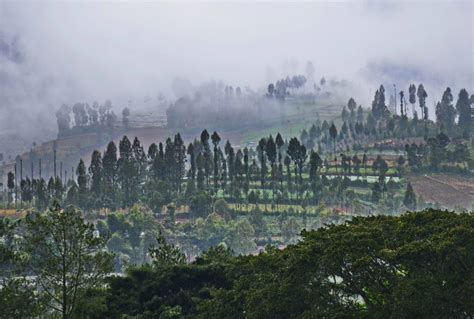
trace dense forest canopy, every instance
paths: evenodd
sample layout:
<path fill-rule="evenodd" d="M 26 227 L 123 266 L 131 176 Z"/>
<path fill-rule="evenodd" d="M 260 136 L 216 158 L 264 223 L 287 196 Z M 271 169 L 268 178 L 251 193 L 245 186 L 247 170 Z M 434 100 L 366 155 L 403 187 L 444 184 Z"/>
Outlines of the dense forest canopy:
<path fill-rule="evenodd" d="M 132 267 L 122 276 L 109 276 L 101 286 L 103 272 L 107 270 L 107 255 L 86 255 L 82 257 L 67 254 L 67 260 L 73 268 L 67 271 L 68 285 L 77 289 L 77 299 L 61 292 L 64 287 L 54 276 L 62 274 L 60 269 L 52 277 L 50 272 L 61 265 L 61 259 L 45 256 L 46 265 L 41 263 L 43 259 L 27 259 L 21 262 L 29 265 L 27 273 L 48 280 L 41 283 L 48 294 L 31 294 L 30 289 L 37 281 L 22 282 L 19 278 L 0 289 L 2 316 L 11 317 L 57 313 L 66 318 L 115 318 L 125 316 L 145 318 L 282 318 L 330 317 L 353 318 L 394 317 L 467 318 L 474 314 L 474 306 L 472 296 L 474 284 L 474 220 L 472 214 L 460 214 L 432 209 L 398 216 L 359 217 L 340 225 L 327 225 L 315 231 L 303 231 L 301 241 L 282 250 L 267 245 L 264 252 L 254 255 L 233 257 L 231 250 L 221 245 L 209 249 L 193 262 L 188 263 L 179 248 L 167 242 L 162 235 L 158 235 L 154 246 L 150 246 L 151 263 Z M 67 242 L 73 238 L 86 240 L 88 254 L 101 245 L 100 239 L 89 235 L 91 227 L 75 217 L 68 222 L 64 219 L 75 214 L 74 210 L 66 209 L 61 217 L 57 207 L 38 217 L 29 216 L 24 226 L 1 221 L 2 248 L 1 263 L 3 273 L 20 260 L 15 257 L 25 254 L 41 254 L 45 247 L 62 253 L 59 243 L 44 241 L 44 232 L 53 237 L 61 234 L 61 229 L 65 229 Z M 83 261 L 95 266 L 93 282 L 85 283 L 70 277 Z M 25 235 L 25 242 L 15 245 L 9 240 L 16 228 Z"/>

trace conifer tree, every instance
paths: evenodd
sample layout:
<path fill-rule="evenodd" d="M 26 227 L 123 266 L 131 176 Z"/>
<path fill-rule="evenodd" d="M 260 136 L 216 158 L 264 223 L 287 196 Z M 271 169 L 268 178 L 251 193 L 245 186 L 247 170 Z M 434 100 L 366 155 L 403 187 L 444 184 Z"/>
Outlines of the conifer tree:
<path fill-rule="evenodd" d="M 149 145 L 148 152 L 147 151 L 148 158 L 151 164 L 154 160 L 155 159 L 157 154 L 158 154 L 158 146 L 154 143 L 153 143 Z"/>
<path fill-rule="evenodd" d="M 427 110 L 426 105 L 427 92 L 425 90 L 423 85 L 421 84 L 419 84 L 417 91 L 417 95 L 419 103 L 419 106 L 421 110 L 422 118 L 423 120 L 427 120 L 428 118 Z"/>
<path fill-rule="evenodd" d="M 10 171 L 7 176 L 7 187 L 9 192 L 8 197 L 8 204 L 10 204 L 12 199 L 13 195 L 12 195 L 15 188 L 15 180 L 14 173 Z"/>
<path fill-rule="evenodd" d="M 138 173 L 134 164 L 132 146 L 127 136 L 124 136 L 119 144 L 119 151 L 120 157 L 117 162 L 118 166 L 118 177 L 120 182 L 122 197 L 122 203 L 123 207 L 129 207 L 134 203 L 135 197 L 136 192 L 137 192 L 135 180 Z"/>
<path fill-rule="evenodd" d="M 409 89 L 409 102 L 412 106 L 412 112 L 413 118 L 415 115 L 415 110 L 414 106 L 416 102 L 416 86 L 414 84 L 410 84 Z"/>
<path fill-rule="evenodd" d="M 87 177 L 88 179 L 87 174 L 86 167 L 83 160 L 81 159 L 80 159 L 76 172 L 77 177 L 78 191 L 78 203 L 81 208 L 88 208 L 88 202 L 89 198 L 88 198 Z"/>
<path fill-rule="evenodd" d="M 89 173 L 91 177 L 91 185 L 90 187 L 91 193 L 96 199 L 100 198 L 103 187 L 103 170 L 102 157 L 100 151 L 94 150 L 91 157 L 91 163 L 89 167 Z"/>
<path fill-rule="evenodd" d="M 456 108 L 459 115 L 458 124 L 461 129 L 464 133 L 469 134 L 472 132 L 472 128 L 471 109 L 469 97 L 468 93 L 466 89 L 461 89 L 459 93 L 457 102 L 456 103 Z"/>
<path fill-rule="evenodd" d="M 416 210 L 416 204 L 417 204 L 416 200 L 416 196 L 415 194 L 412 186 L 410 182 L 409 184 L 408 182 L 404 197 L 403 202 L 406 207 L 410 210 L 412 211 Z"/>
<path fill-rule="evenodd" d="M 103 193 L 105 198 L 105 202 L 112 206 L 116 202 L 117 186 L 118 177 L 117 174 L 118 169 L 117 156 L 117 148 L 114 142 L 110 142 L 107 146 L 106 150 L 104 154 L 102 162 L 103 170 L 103 184 L 104 188 Z"/>
<path fill-rule="evenodd" d="M 338 133 L 336 128 L 333 122 L 330 128 L 329 127 L 329 132 L 331 137 L 333 141 L 334 149 L 334 153 L 336 150 L 336 141 L 337 135 Z"/>
<path fill-rule="evenodd" d="M 214 166 L 214 185 L 215 191 L 216 193 L 218 188 L 219 172 L 219 158 L 218 145 L 220 141 L 220 137 L 217 132 L 214 131 L 211 137 L 212 142 L 214 146 L 213 162 Z"/>
<path fill-rule="evenodd" d="M 266 167 L 266 163 L 265 152 L 266 142 L 265 138 L 261 138 L 257 147 L 258 155 L 259 153 L 260 167 L 260 177 L 261 187 L 263 188 L 265 182 L 265 178 L 267 170 Z"/>
<path fill-rule="evenodd" d="M 181 188 L 182 180 L 185 175 L 186 150 L 185 146 L 180 134 L 176 133 L 174 140 L 174 158 L 175 162 L 174 164 L 176 168 L 174 176 L 174 184 L 176 189 L 181 193 Z"/>

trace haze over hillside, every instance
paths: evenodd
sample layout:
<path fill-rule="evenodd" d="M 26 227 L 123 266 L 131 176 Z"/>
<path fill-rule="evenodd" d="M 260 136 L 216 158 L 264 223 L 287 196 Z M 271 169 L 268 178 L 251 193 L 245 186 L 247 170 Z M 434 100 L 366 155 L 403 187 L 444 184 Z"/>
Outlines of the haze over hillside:
<path fill-rule="evenodd" d="M 202 2 L 128 1 L 0 0 L 0 318 L 369 318 L 474 318 L 474 43 L 474 0 L 314 0 L 310 2 L 245 0 Z"/>
<path fill-rule="evenodd" d="M 429 11 L 424 8 L 423 3 L 363 1 L 346 3 L 267 4 L 263 3 L 217 4 L 198 3 L 194 4 L 146 3 L 140 5 L 103 3 L 5 2 L 0 3 L 0 115 L 2 131 L 20 135 L 28 141 L 55 137 L 54 112 L 63 103 L 111 99 L 120 109 L 132 99 L 137 106 L 146 97 L 156 98 L 162 92 L 170 101 L 177 97 L 172 88 L 173 79 L 177 77 L 188 79 L 196 86 L 211 79 L 222 80 L 231 85 L 263 90 L 269 82 L 289 74 L 302 73 L 308 59 L 315 65 L 315 76 L 350 80 L 365 107 L 378 84 L 407 86 L 408 81 L 422 81 L 429 91 L 437 90 L 438 94 L 449 84 L 458 90 L 458 83 L 473 84 L 473 6 L 471 1 L 446 1 L 431 3 Z M 23 120 L 20 124 L 15 119 L 21 114 Z M 428 106 L 432 108 L 434 100 L 428 100 Z"/>

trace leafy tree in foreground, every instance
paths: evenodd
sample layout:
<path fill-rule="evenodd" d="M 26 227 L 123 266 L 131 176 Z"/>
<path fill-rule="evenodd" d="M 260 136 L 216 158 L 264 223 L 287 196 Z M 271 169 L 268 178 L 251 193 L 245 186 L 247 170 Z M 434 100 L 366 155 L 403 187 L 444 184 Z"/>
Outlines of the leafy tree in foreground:
<path fill-rule="evenodd" d="M 19 252 L 15 250 L 15 242 L 14 237 L 16 226 L 19 224 L 14 222 L 7 218 L 2 218 L 0 221 L 0 286 L 0 318 L 23 318 L 35 316 L 41 314 L 41 308 L 34 295 L 34 291 L 29 287 L 27 281 L 21 276 L 23 275 L 19 269 L 21 265 Z"/>
<path fill-rule="evenodd" d="M 49 211 L 42 213 L 32 213 L 25 218 L 25 233 L 22 250 L 30 256 L 27 262 L 28 267 L 35 279 L 38 291 L 42 292 L 46 299 L 45 304 L 63 318 L 71 318 L 76 305 L 84 290 L 102 286 L 104 277 L 112 270 L 111 265 L 112 258 L 110 254 L 104 251 L 105 244 L 104 239 L 94 235 L 94 226 L 84 221 L 80 212 L 71 207 L 63 209 L 55 202 Z"/>
<path fill-rule="evenodd" d="M 259 255 L 234 257 L 222 247 L 213 249 L 191 264 L 155 269 L 146 266 L 129 271 L 126 276 L 112 278 L 107 293 L 107 312 L 101 316 L 114 318 L 130 316 L 159 318 L 172 313 L 185 318 L 471 318 L 474 311 L 474 217 L 469 214 L 457 214 L 435 209 L 394 217 L 386 216 L 358 217 L 341 225 L 327 225 L 315 231 L 301 232 L 302 240 L 282 250 L 271 247 Z"/>

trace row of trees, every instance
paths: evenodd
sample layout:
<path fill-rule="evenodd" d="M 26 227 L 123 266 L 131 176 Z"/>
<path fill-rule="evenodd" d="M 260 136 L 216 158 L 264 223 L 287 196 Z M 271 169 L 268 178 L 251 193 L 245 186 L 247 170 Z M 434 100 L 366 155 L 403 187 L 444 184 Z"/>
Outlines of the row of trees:
<path fill-rule="evenodd" d="M 472 134 L 472 106 L 474 103 L 474 95 L 469 96 L 468 92 L 464 89 L 460 90 L 455 107 L 453 104 L 453 96 L 449 87 L 448 87 L 443 94 L 441 101 L 436 104 L 436 114 L 437 122 L 448 134 L 452 134 L 455 130 L 456 126 L 455 118 L 458 117 L 457 126 L 463 132 L 467 132 L 467 134 Z"/>
<path fill-rule="evenodd" d="M 21 181 L 20 190 L 22 201 L 30 202 L 34 199 L 38 208 L 43 209 L 48 205 L 49 200 L 55 198 L 86 209 L 106 207 L 114 209 L 121 207 L 130 207 L 141 200 L 158 213 L 165 204 L 183 200 L 197 210 L 201 207 L 208 206 L 212 199 L 226 197 L 239 202 L 245 199 L 249 202 L 271 201 L 300 203 L 311 198 L 310 202 L 317 204 L 322 199 L 326 200 L 322 194 L 323 187 L 333 185 L 325 175 L 347 176 L 352 175 L 362 176 L 361 167 L 365 168 L 363 175 L 367 175 L 369 160 L 365 153 L 361 158 L 355 154 L 351 156 L 342 154 L 329 156 L 323 159 L 317 152 L 307 150 L 305 145 L 296 138 L 285 141 L 279 133 L 275 139 L 271 136 L 261 139 L 256 149 L 249 148 L 235 149 L 228 140 L 222 150 L 220 146 L 220 137 L 216 131 L 210 136 L 204 129 L 199 140 L 195 140 L 186 147 L 180 135 L 176 134 L 174 139 L 168 138 L 164 144 L 151 144 L 146 153 L 137 137 L 131 142 L 125 135 L 117 148 L 114 142 L 109 143 L 104 153 L 97 151 L 92 152 L 89 168 L 81 159 L 76 170 L 77 180 L 70 181 L 64 186 L 60 178 L 51 177 L 48 183 L 41 179 L 26 179 Z M 389 166 L 380 156 L 370 164 L 370 174 L 378 176 L 383 183 Z M 10 173 L 8 183 L 10 198 L 15 190 L 13 173 Z M 339 184 L 339 178 L 333 181 Z M 346 188 L 350 182 L 344 182 Z"/>
<path fill-rule="evenodd" d="M 458 118 L 457 125 L 459 132 L 468 136 L 472 133 L 471 129 L 472 125 L 472 104 L 474 104 L 474 94 L 469 97 L 469 93 L 464 88 L 460 90 L 456 104 L 453 105 L 454 98 L 449 87 L 447 87 L 442 96 L 441 100 L 437 103 L 435 112 L 437 123 L 445 133 L 451 134 L 458 133 L 455 131 L 456 125 L 456 117 Z M 418 100 L 422 120 L 427 121 L 429 117 L 426 102 L 428 95 L 423 85 L 419 83 L 418 88 L 412 83 L 408 88 L 409 96 L 409 101 L 412 106 L 413 114 L 413 118 L 418 119 L 418 116 L 414 106 Z M 376 92 L 372 104 L 371 113 L 376 120 L 387 119 L 390 117 L 390 113 L 385 103 L 385 90 L 382 84 Z M 408 117 L 408 112 L 406 106 L 407 104 L 405 98 L 404 91 L 400 91 L 400 111 L 401 117 Z M 355 105 L 352 103 L 347 107 L 352 111 Z"/>
<path fill-rule="evenodd" d="M 47 183 L 44 179 L 21 180 L 18 195 L 13 172 L 8 177 L 9 202 L 14 197 L 26 202 L 34 202 L 39 209 L 44 209 L 53 198 L 88 209 L 105 207 L 109 208 L 130 207 L 139 202 L 145 203 L 156 212 L 161 212 L 163 207 L 173 202 L 178 205 L 189 205 L 198 216 L 209 211 L 212 202 L 219 198 L 225 198 L 240 205 L 244 203 L 315 205 L 321 202 L 337 204 L 337 199 L 344 203 L 345 191 L 351 184 L 360 185 L 359 179 L 351 181 L 348 177 L 372 175 L 379 177 L 370 200 L 376 203 L 384 197 L 386 178 L 389 168 L 383 157 L 369 158 L 365 153 L 361 156 L 332 153 L 327 155 L 307 149 L 305 143 L 296 138 L 285 141 L 280 134 L 261 139 L 256 148 L 235 149 L 228 140 L 222 150 L 220 146 L 220 137 L 216 131 L 211 135 L 204 129 L 199 140 L 195 140 L 186 147 L 180 135 L 176 134 L 174 139 L 168 138 L 164 144 L 151 144 L 146 153 L 137 137 L 131 142 L 125 135 L 117 147 L 113 141 L 109 143 L 104 153 L 97 151 L 92 152 L 89 168 L 82 159 L 76 169 L 77 179 L 64 184 L 59 177 L 51 177 Z M 428 139 L 426 144 L 409 144 L 405 145 L 406 158 L 401 154 L 389 176 L 401 176 L 406 165 L 414 171 L 438 170 L 445 169 L 446 165 L 462 165 L 470 160 L 469 150 L 465 142 L 450 143 L 449 137 L 441 133 Z M 335 145 L 338 133 L 333 123 L 323 135 L 329 135 Z M 329 196 L 331 188 L 336 190 L 337 197 Z"/>
<path fill-rule="evenodd" d="M 270 83 L 267 88 L 267 98 L 276 98 L 280 100 L 285 100 L 285 98 L 291 94 L 290 90 L 296 90 L 302 87 L 306 84 L 307 80 L 304 75 L 295 75 L 291 78 L 288 76 L 283 79 L 278 80 L 275 84 Z"/>
<path fill-rule="evenodd" d="M 65 104 L 64 104 L 57 110 L 56 114 L 58 129 L 58 136 L 61 137 L 69 135 L 87 132 L 91 132 L 108 130 L 110 131 L 114 129 L 119 119 L 112 109 L 112 103 L 108 99 L 104 104 L 100 105 L 95 101 L 91 106 L 86 103 L 77 103 L 72 106 L 72 108 Z M 126 106 L 122 111 L 122 125 L 126 127 L 129 125 L 130 110 Z M 71 118 L 71 111 L 73 116 L 73 122 Z"/>

